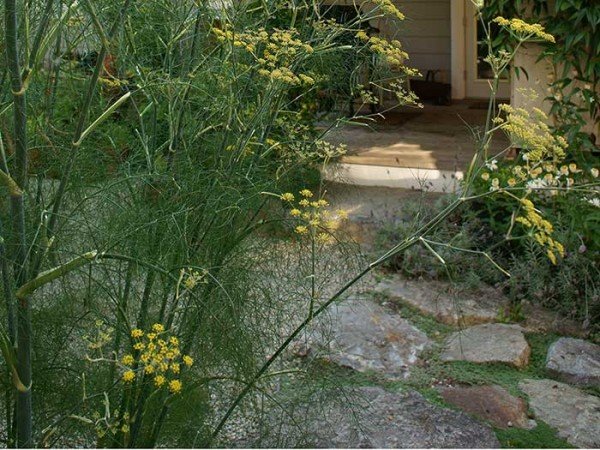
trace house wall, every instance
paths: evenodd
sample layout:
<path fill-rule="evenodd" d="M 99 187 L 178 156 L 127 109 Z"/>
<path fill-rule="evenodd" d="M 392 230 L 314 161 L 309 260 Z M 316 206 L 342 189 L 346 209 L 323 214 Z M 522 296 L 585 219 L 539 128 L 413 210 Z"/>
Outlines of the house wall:
<path fill-rule="evenodd" d="M 405 14 L 406 18 L 401 24 L 396 23 L 391 29 L 384 29 L 385 34 L 401 41 L 410 58 L 409 65 L 418 69 L 424 76 L 428 70 L 436 70 L 440 71 L 436 76 L 436 81 L 450 82 L 451 68 L 451 23 L 450 18 L 451 0 L 393 0 L 397 7 Z"/>
<path fill-rule="evenodd" d="M 537 107 L 548 114 L 551 106 L 550 102 L 543 100 L 552 93 L 548 85 L 556 79 L 554 74 L 562 72 L 562 67 L 554 67 L 552 63 L 547 59 L 540 59 L 542 47 L 535 44 L 526 44 L 518 50 L 514 60 L 514 66 L 519 67 L 523 67 L 527 72 L 528 77 L 522 74 L 518 78 L 513 73 L 512 78 L 511 105 L 518 107 L 526 108 Z M 588 133 L 594 133 L 596 136 L 596 144 L 600 146 L 600 128 L 597 124 L 594 129 L 594 122 L 591 117 L 583 115 L 587 122 L 582 131 Z M 525 91 L 531 89 L 537 94 L 537 99 L 532 101 Z M 554 11 L 555 0 L 548 0 L 548 7 L 550 11 Z M 581 85 L 582 83 L 575 80 L 571 86 Z M 548 123 L 553 124 L 553 118 L 549 117 Z M 525 20 L 530 20 L 526 13 Z"/>
<path fill-rule="evenodd" d="M 404 21 L 382 19 L 372 20 L 371 25 L 379 30 L 382 35 L 389 39 L 399 39 L 409 56 L 408 66 L 418 69 L 425 76 L 428 70 L 440 71 L 436 74 L 436 81 L 451 82 L 451 3 L 465 0 L 391 0 L 406 17 Z M 372 6 L 368 0 L 323 0 L 323 4 L 352 5 L 360 5 L 368 11 Z"/>
<path fill-rule="evenodd" d="M 536 107 L 548 114 L 550 107 L 549 102 L 545 102 L 544 98 L 550 94 L 548 84 L 552 82 L 553 76 L 552 64 L 545 60 L 537 61 L 541 51 L 540 45 L 531 44 L 526 46 L 522 46 L 517 52 L 514 59 L 514 66 L 524 69 L 527 75 L 521 71 L 518 77 L 514 72 L 512 77 L 511 104 L 515 107 L 524 108 L 530 111 L 532 107 Z M 533 100 L 528 92 L 532 92 L 538 97 Z"/>
<path fill-rule="evenodd" d="M 555 72 L 561 68 L 555 68 L 548 59 L 539 59 L 542 50 L 541 46 L 534 44 L 527 44 L 518 50 L 514 60 L 514 66 L 525 68 L 528 77 L 521 73 L 518 78 L 513 72 L 512 79 L 511 104 L 516 107 L 520 107 L 529 110 L 533 107 L 537 107 L 549 115 L 551 103 L 543 100 L 551 94 L 549 84 L 555 80 Z M 596 134 L 596 144 L 600 143 L 600 130 L 594 128 L 593 120 L 589 116 L 585 117 L 587 122 L 582 131 Z M 530 98 L 529 91 L 534 91 L 537 97 L 534 101 Z M 553 119 L 550 115 L 548 122 L 552 125 Z M 574 85 L 581 84 L 580 82 L 574 80 Z"/>

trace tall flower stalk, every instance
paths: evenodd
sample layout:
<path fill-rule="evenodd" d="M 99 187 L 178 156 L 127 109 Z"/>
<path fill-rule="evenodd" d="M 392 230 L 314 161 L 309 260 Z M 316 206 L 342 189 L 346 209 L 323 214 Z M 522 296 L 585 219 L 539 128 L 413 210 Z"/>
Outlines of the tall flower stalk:
<path fill-rule="evenodd" d="M 18 32 L 17 5 L 15 0 L 5 0 L 4 4 L 5 14 L 5 27 L 6 59 L 10 74 L 13 108 L 13 125 L 15 160 L 15 188 L 11 191 L 10 199 L 12 222 L 11 244 L 13 272 L 15 276 L 15 282 L 17 286 L 23 284 L 27 279 L 27 246 L 25 228 L 25 221 L 23 192 L 27 188 L 28 166 L 26 92 L 22 78 L 18 44 L 19 39 Z M 27 388 L 23 391 L 17 391 L 16 420 L 16 442 L 19 447 L 32 447 L 32 410 L 31 387 L 31 315 L 29 299 L 25 298 L 18 301 L 17 306 L 17 343 L 17 370 L 20 380 Z M 12 296 L 6 301 L 13 302 Z M 4 173 L 7 177 L 11 175 Z"/>

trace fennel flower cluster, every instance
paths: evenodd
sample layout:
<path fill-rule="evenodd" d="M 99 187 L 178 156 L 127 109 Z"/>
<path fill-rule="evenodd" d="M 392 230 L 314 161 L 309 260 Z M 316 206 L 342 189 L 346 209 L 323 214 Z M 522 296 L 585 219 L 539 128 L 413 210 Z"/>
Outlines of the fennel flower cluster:
<path fill-rule="evenodd" d="M 557 256 L 564 256 L 564 249 L 562 244 L 552 238 L 553 226 L 550 221 L 543 218 L 530 199 L 526 198 L 518 198 L 512 193 L 515 189 L 524 191 L 526 196 L 533 192 L 539 193 L 542 197 L 558 195 L 561 190 L 566 192 L 577 183 L 585 182 L 587 176 L 592 179 L 600 177 L 598 168 L 592 168 L 587 172 L 579 168 L 575 163 L 565 164 L 560 164 L 560 161 L 548 161 L 531 164 L 526 160 L 524 165 L 518 164 L 513 166 L 508 173 L 508 179 L 498 173 L 498 160 L 493 160 L 486 163 L 486 170 L 481 174 L 481 178 L 490 185 L 489 191 L 502 191 L 511 197 L 517 199 L 523 211 L 515 220 L 531 231 L 531 235 L 538 244 L 546 249 L 546 254 L 553 264 L 557 264 Z M 503 183 L 499 182 L 502 177 Z"/>
<path fill-rule="evenodd" d="M 543 26 L 539 24 L 530 24 L 518 18 L 508 19 L 498 16 L 493 21 L 510 32 L 521 41 L 524 41 L 536 38 L 550 42 L 555 42 L 555 37 L 545 31 Z"/>
<path fill-rule="evenodd" d="M 357 32 L 356 37 L 367 44 L 369 48 L 372 52 L 382 56 L 385 61 L 392 67 L 401 67 L 406 60 L 408 60 L 408 55 L 402 48 L 401 43 L 397 40 L 393 40 L 389 41 L 383 38 L 375 36 L 368 36 L 366 32 L 362 30 Z"/>
<path fill-rule="evenodd" d="M 317 158 L 324 159 L 329 159 L 341 157 L 347 153 L 347 144 L 338 144 L 336 145 L 324 140 L 320 139 L 315 141 L 315 154 Z"/>
<path fill-rule="evenodd" d="M 235 47 L 243 48 L 250 53 L 258 64 L 258 73 L 265 78 L 291 85 L 311 85 L 315 83 L 314 78 L 304 73 L 296 73 L 292 67 L 305 56 L 314 53 L 313 47 L 300 39 L 298 31 L 294 28 L 286 29 L 276 29 L 271 32 L 267 32 L 264 28 L 238 33 L 228 29 L 212 28 L 213 32 L 219 41 L 223 42 L 228 41 Z"/>
<path fill-rule="evenodd" d="M 191 290 L 195 288 L 199 284 L 208 284 L 207 274 L 208 276 L 208 270 L 204 269 L 200 271 L 189 268 L 189 269 L 182 271 L 182 276 L 186 277 L 184 278 L 183 284 L 186 289 Z"/>
<path fill-rule="evenodd" d="M 332 233 L 338 229 L 341 221 L 347 219 L 348 215 L 347 211 L 340 209 L 336 210 L 334 214 L 328 209 L 329 205 L 328 201 L 323 198 L 313 200 L 314 195 L 312 191 L 308 189 L 304 189 L 299 192 L 299 200 L 296 200 L 296 196 L 290 192 L 282 194 L 280 197 L 282 201 L 287 203 L 291 207 L 289 214 L 297 223 L 294 229 L 295 233 L 301 235 L 309 235 L 318 242 L 323 243 L 330 243 L 333 238 Z"/>
<path fill-rule="evenodd" d="M 112 340 L 112 334 L 114 330 L 113 328 L 107 325 L 101 320 L 96 320 L 95 325 L 95 336 L 92 337 L 86 334 L 83 339 L 87 341 L 87 346 L 89 350 L 102 352 L 103 347 L 110 343 Z"/>
<path fill-rule="evenodd" d="M 127 435 L 130 431 L 130 426 L 131 420 L 129 412 L 125 412 L 121 415 L 119 410 L 110 411 L 105 409 L 104 415 L 97 411 L 92 414 L 91 419 L 83 419 L 89 423 L 93 423 L 98 438 L 102 438 L 108 434 L 115 436 L 119 432 Z"/>
<path fill-rule="evenodd" d="M 489 184 L 489 191 L 502 191 L 511 197 L 518 200 L 523 213 L 516 217 L 516 221 L 531 232 L 531 237 L 541 246 L 546 249 L 546 254 L 552 263 L 556 265 L 558 256 L 564 256 L 564 246 L 552 237 L 553 227 L 549 220 L 545 220 L 528 197 L 533 191 L 541 197 L 558 195 L 562 191 L 567 192 L 578 183 L 583 183 L 589 178 L 598 178 L 599 172 L 597 168 L 592 168 L 587 171 L 582 170 L 574 163 L 566 162 L 567 141 L 562 137 L 553 135 L 546 122 L 547 118 L 546 114 L 537 108 L 532 108 L 530 112 L 522 108 L 514 108 L 508 105 L 500 105 L 500 109 L 506 116 L 494 118 L 494 125 L 508 134 L 514 146 L 522 149 L 521 161 L 506 170 L 500 171 L 498 161 L 494 159 L 486 162 L 485 169 L 481 174 L 483 181 Z M 512 193 L 517 190 L 525 193 L 522 199 Z"/>
<path fill-rule="evenodd" d="M 122 382 L 131 383 L 144 376 L 151 378 L 154 385 L 157 389 L 166 387 L 171 394 L 179 394 L 183 387 L 180 376 L 182 366 L 191 367 L 194 360 L 188 355 L 181 355 L 178 338 L 174 336 L 169 336 L 162 324 L 155 323 L 147 333 L 140 329 L 131 330 L 131 336 L 134 342 L 133 346 L 134 354 L 127 354 L 122 357 L 120 362 L 124 368 L 122 375 Z"/>
<path fill-rule="evenodd" d="M 523 214 L 518 216 L 515 220 L 533 233 L 533 237 L 538 244 L 546 249 L 547 255 L 551 262 L 555 265 L 557 264 L 557 255 L 564 257 L 564 248 L 562 244 L 552 238 L 553 231 L 553 226 L 548 220 L 544 219 L 536 209 L 533 203 L 528 198 L 522 198 L 520 202 L 523 210 Z"/>
<path fill-rule="evenodd" d="M 379 103 L 379 98 L 370 91 L 365 89 L 362 85 L 358 85 L 357 88 L 359 91 L 359 95 L 361 99 L 361 101 L 365 104 L 371 104 L 375 105 Z"/>
<path fill-rule="evenodd" d="M 568 145 L 567 141 L 561 136 L 554 136 L 546 122 L 548 118 L 544 112 L 537 108 L 532 108 L 533 116 L 526 110 L 522 108 L 515 108 L 506 104 L 500 104 L 499 109 L 507 116 L 504 118 L 499 116 L 494 119 L 494 123 L 501 129 L 507 133 L 515 146 L 524 150 L 524 158 L 532 164 L 537 164 L 549 160 L 555 162 L 562 160 L 566 155 L 565 151 Z"/>
<path fill-rule="evenodd" d="M 404 20 L 405 18 L 404 14 L 396 7 L 392 0 L 371 0 L 371 4 L 372 3 L 384 13 L 384 15 L 392 17 L 399 20 Z"/>
<path fill-rule="evenodd" d="M 522 163 L 512 166 L 511 175 L 506 181 L 506 185 L 501 187 L 499 179 L 494 173 L 499 167 L 496 160 L 486 163 L 487 170 L 480 175 L 484 181 L 490 181 L 490 190 L 495 190 L 503 188 L 525 188 L 529 190 L 543 190 L 550 195 L 557 195 L 560 189 L 568 189 L 574 186 L 577 180 L 582 178 L 587 174 L 574 163 L 565 163 L 566 157 L 567 141 L 561 136 L 554 136 L 546 122 L 547 118 L 546 114 L 537 108 L 532 108 L 532 114 L 522 108 L 514 108 L 508 105 L 500 105 L 500 110 L 506 113 L 506 118 L 497 117 L 493 120 L 497 127 L 507 133 L 515 147 L 521 148 Z M 598 168 L 590 168 L 589 175 L 593 178 L 598 178 Z"/>
<path fill-rule="evenodd" d="M 338 23 L 335 18 L 325 19 L 315 20 L 312 24 L 313 28 L 317 33 L 323 37 L 339 34 L 341 32 L 347 31 L 343 24 Z"/>

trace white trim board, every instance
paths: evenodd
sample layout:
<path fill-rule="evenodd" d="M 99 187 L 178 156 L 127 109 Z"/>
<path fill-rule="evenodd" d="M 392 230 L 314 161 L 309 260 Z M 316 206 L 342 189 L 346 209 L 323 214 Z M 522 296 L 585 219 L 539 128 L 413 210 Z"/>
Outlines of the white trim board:
<path fill-rule="evenodd" d="M 323 176 L 325 180 L 354 185 L 365 186 L 374 186 L 409 189 L 426 190 L 433 192 L 455 192 L 459 190 L 459 181 L 463 179 L 463 171 L 452 171 L 433 169 L 427 169 L 396 167 L 341 163 L 337 163 L 323 168 Z"/>

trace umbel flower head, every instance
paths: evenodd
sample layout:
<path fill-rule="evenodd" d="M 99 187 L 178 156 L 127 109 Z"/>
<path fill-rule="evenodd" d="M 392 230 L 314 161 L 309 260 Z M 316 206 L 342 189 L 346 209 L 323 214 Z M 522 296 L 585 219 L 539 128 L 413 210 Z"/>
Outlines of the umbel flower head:
<path fill-rule="evenodd" d="M 524 213 L 516 218 L 516 221 L 522 224 L 525 228 L 529 229 L 533 232 L 533 236 L 536 242 L 541 246 L 546 248 L 547 256 L 553 264 L 557 264 L 557 255 L 564 257 L 564 248 L 562 244 L 552 238 L 553 226 L 548 220 L 544 219 L 541 215 L 535 208 L 534 204 L 528 198 L 522 198 L 521 203 Z"/>
<path fill-rule="evenodd" d="M 493 120 L 497 126 L 508 134 L 515 146 L 521 148 L 525 151 L 526 157 L 529 163 L 534 163 L 546 161 L 551 161 L 555 162 L 564 159 L 565 155 L 565 151 L 568 145 L 565 139 L 561 136 L 555 136 L 546 122 L 548 118 L 544 112 L 537 108 L 533 107 L 531 113 L 523 108 L 515 108 L 506 104 L 502 104 L 498 107 L 505 115 L 505 117 L 497 117 Z"/>
<path fill-rule="evenodd" d="M 535 38 L 550 42 L 555 42 L 555 38 L 544 30 L 543 26 L 539 24 L 530 24 L 518 18 L 508 19 L 498 16 L 493 21 L 509 31 L 514 36 L 523 41 L 530 40 Z"/>
<path fill-rule="evenodd" d="M 225 29 L 213 28 L 212 31 L 220 42 L 230 42 L 234 48 L 244 49 L 253 59 L 257 65 L 259 75 L 274 82 L 279 82 L 294 86 L 315 84 L 315 80 L 308 73 L 299 73 L 294 69 L 295 63 L 314 52 L 313 47 L 300 39 L 299 32 L 295 29 L 275 29 L 269 32 L 264 28 L 236 32 L 226 27 Z"/>
<path fill-rule="evenodd" d="M 327 243 L 331 242 L 333 238 L 332 233 L 337 230 L 341 221 L 347 219 L 348 215 L 347 211 L 340 209 L 333 212 L 329 209 L 329 203 L 326 199 L 322 197 L 314 199 L 314 193 L 308 189 L 303 189 L 299 191 L 299 200 L 296 202 L 296 196 L 292 193 L 285 193 L 280 195 L 280 199 L 291 207 L 289 214 L 297 222 L 294 230 L 296 234 L 310 236 L 320 243 Z"/>
<path fill-rule="evenodd" d="M 167 388 L 170 393 L 177 394 L 181 392 L 183 385 L 180 379 L 181 366 L 191 367 L 194 363 L 193 358 L 188 355 L 182 355 L 179 346 L 181 341 L 175 336 L 169 335 L 163 324 L 155 323 L 149 330 L 133 329 L 130 333 L 133 340 L 133 354 L 125 354 L 120 361 L 123 369 L 122 378 L 123 383 L 133 383 L 137 378 L 148 377 L 152 380 L 153 385 L 156 389 Z"/>
<path fill-rule="evenodd" d="M 372 4 L 373 3 L 386 15 L 394 18 L 398 20 L 404 20 L 405 18 L 404 14 L 396 7 L 392 0 L 372 0 Z"/>

